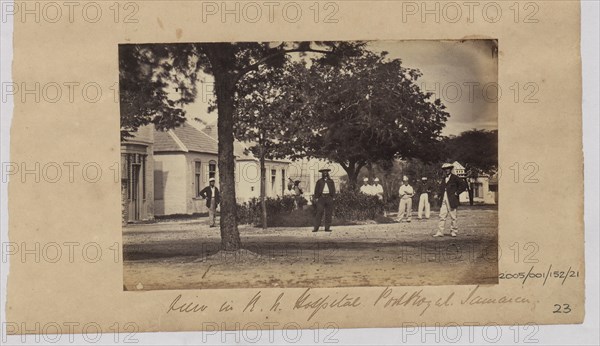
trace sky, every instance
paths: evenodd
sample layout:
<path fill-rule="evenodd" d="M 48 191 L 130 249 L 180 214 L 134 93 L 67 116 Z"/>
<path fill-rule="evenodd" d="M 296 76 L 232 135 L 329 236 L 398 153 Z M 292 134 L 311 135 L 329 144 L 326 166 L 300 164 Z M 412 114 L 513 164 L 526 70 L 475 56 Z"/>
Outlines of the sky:
<path fill-rule="evenodd" d="M 414 40 L 412 41 L 370 41 L 366 47 L 375 52 L 387 51 L 389 59 L 400 59 L 403 66 L 420 70 L 423 75 L 417 82 L 421 89 L 434 93 L 436 98 L 440 98 L 450 115 L 442 135 L 457 135 L 466 130 L 477 129 L 496 130 L 498 125 L 498 104 L 497 100 L 498 90 L 498 56 L 494 49 L 494 44 L 489 40 L 442 41 L 428 40 Z M 196 101 L 186 107 L 188 120 L 194 125 L 201 127 L 199 122 L 192 120 L 197 117 L 210 124 L 217 119 L 216 112 L 209 114 L 207 110 L 208 103 L 212 97 L 212 78 L 205 75 L 205 82 L 198 85 L 199 94 Z"/>

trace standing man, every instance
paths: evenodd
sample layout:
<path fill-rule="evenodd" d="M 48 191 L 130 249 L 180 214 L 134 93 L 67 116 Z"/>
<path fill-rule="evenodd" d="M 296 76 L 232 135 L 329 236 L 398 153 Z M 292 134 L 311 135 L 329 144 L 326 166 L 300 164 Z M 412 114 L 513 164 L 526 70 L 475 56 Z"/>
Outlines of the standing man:
<path fill-rule="evenodd" d="M 207 206 L 209 213 L 209 219 L 210 227 L 215 227 L 215 220 L 216 208 L 220 201 L 220 193 L 218 189 L 215 185 L 215 178 L 211 177 L 209 180 L 209 184 L 210 185 L 201 190 L 200 195 L 202 198 L 207 200 L 206 206 Z"/>
<path fill-rule="evenodd" d="M 439 195 L 442 199 L 440 211 L 440 218 L 437 232 L 433 237 L 440 237 L 444 235 L 445 221 L 449 213 L 451 220 L 451 237 L 457 237 L 457 208 L 459 204 L 459 196 L 466 188 L 464 182 L 456 175 L 452 173 L 453 165 L 449 163 L 444 163 L 442 167 L 444 173 L 444 177 L 439 189 Z"/>
<path fill-rule="evenodd" d="M 302 210 L 303 208 L 303 191 L 301 187 L 300 186 L 301 181 L 299 180 L 295 180 L 297 181 L 294 181 L 293 189 L 296 207 L 296 209 Z"/>
<path fill-rule="evenodd" d="M 379 178 L 374 178 L 374 183 L 373 190 L 376 195 L 381 202 L 382 200 L 383 206 L 384 204 L 383 210 L 384 216 L 387 216 L 386 205 L 384 198 L 384 191 L 383 187 L 379 182 Z"/>
<path fill-rule="evenodd" d="M 334 182 L 329 176 L 330 169 L 322 169 L 318 171 L 322 174 L 322 178 L 317 181 L 315 186 L 313 203 L 316 203 L 316 212 L 313 232 L 317 232 L 321 224 L 321 220 L 324 213 L 324 224 L 326 232 L 331 232 L 330 225 L 331 225 L 333 209 L 333 201 L 336 191 Z"/>
<path fill-rule="evenodd" d="M 430 188 L 428 182 L 428 177 L 422 177 L 418 187 L 417 188 L 417 196 L 419 196 L 418 211 L 417 218 L 421 221 L 423 212 L 424 212 L 425 216 L 425 220 L 430 218 L 430 205 L 429 198 Z"/>
<path fill-rule="evenodd" d="M 363 177 L 363 184 L 360 188 L 360 192 L 364 194 L 369 195 L 371 194 L 371 187 L 369 184 L 369 180 L 366 176 L 364 179 Z"/>
<path fill-rule="evenodd" d="M 295 196 L 294 187 L 294 181 L 290 178 L 288 178 L 288 182 L 287 187 L 284 191 L 284 196 Z"/>
<path fill-rule="evenodd" d="M 384 194 L 383 186 L 379 184 L 379 178 L 375 178 L 374 181 L 373 191 L 376 196 L 377 196 L 379 200 L 383 200 Z"/>
<path fill-rule="evenodd" d="M 400 202 L 399 205 L 398 218 L 400 222 L 403 222 L 406 214 L 406 221 L 411 223 L 412 211 L 412 198 L 414 195 L 414 191 L 413 187 L 409 185 L 409 180 L 407 176 L 403 176 L 403 185 L 400 186 L 399 191 Z"/>

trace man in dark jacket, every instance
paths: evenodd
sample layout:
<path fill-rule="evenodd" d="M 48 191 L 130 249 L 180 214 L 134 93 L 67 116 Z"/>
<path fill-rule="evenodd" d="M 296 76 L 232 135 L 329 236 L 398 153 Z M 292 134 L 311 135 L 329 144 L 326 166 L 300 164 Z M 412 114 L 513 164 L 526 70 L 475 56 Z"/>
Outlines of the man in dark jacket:
<path fill-rule="evenodd" d="M 322 178 L 317 181 L 315 187 L 313 201 L 316 205 L 316 212 L 313 232 L 317 232 L 319 228 L 324 214 L 325 216 L 324 224 L 326 232 L 331 232 L 330 225 L 331 225 L 333 209 L 333 201 L 336 191 L 334 182 L 329 176 L 330 169 L 322 169 L 318 171 L 322 173 Z"/>
<path fill-rule="evenodd" d="M 459 204 L 459 196 L 466 188 L 463 180 L 456 175 L 452 173 L 453 165 L 449 163 L 445 163 L 442 167 L 444 174 L 438 193 L 442 200 L 440 211 L 440 218 L 437 232 L 433 237 L 439 237 L 444 235 L 445 222 L 448 215 L 450 215 L 451 221 L 451 237 L 457 237 L 457 208 Z"/>
<path fill-rule="evenodd" d="M 416 195 L 418 199 L 418 208 L 417 219 L 420 220 L 422 219 L 422 215 L 424 214 L 425 219 L 430 219 L 430 206 L 429 195 L 431 192 L 430 185 L 429 185 L 427 177 L 422 177 L 420 182 L 417 187 L 417 191 Z"/>
<path fill-rule="evenodd" d="M 209 217 L 210 227 L 215 227 L 215 220 L 216 208 L 220 201 L 220 193 L 218 189 L 215 185 L 215 178 L 209 178 L 209 186 L 205 187 L 204 189 L 200 191 L 200 197 L 207 200 L 206 205 L 208 209 L 209 213 Z"/>

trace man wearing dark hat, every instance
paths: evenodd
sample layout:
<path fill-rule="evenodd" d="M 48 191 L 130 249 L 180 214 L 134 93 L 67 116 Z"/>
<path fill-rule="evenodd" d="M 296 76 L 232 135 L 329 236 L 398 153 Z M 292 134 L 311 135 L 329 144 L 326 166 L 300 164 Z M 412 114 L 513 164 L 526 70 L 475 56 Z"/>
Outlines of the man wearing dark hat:
<path fill-rule="evenodd" d="M 459 204 L 459 196 L 466 188 L 464 181 L 451 172 L 454 167 L 453 164 L 446 163 L 441 166 L 444 172 L 444 177 L 440 185 L 439 194 L 442 198 L 442 204 L 440 210 L 440 218 L 437 232 L 433 237 L 440 237 L 444 235 L 443 233 L 447 216 L 450 215 L 451 221 L 451 237 L 457 237 L 457 208 Z"/>
<path fill-rule="evenodd" d="M 417 188 L 417 192 L 416 197 L 417 195 L 419 199 L 418 206 L 417 220 L 422 220 L 422 216 L 424 212 L 425 219 L 430 219 L 430 205 L 429 198 L 430 188 L 428 182 L 428 177 L 422 177 L 420 182 Z"/>
<path fill-rule="evenodd" d="M 322 173 L 322 178 L 317 181 L 315 186 L 313 203 L 316 203 L 316 212 L 313 232 L 317 232 L 319 228 L 324 214 L 325 214 L 324 223 L 326 233 L 327 232 L 331 232 L 330 225 L 331 225 L 333 209 L 333 201 L 336 191 L 334 182 L 329 176 L 330 169 L 322 169 L 318 171 Z"/>
<path fill-rule="evenodd" d="M 204 189 L 200 191 L 200 197 L 207 200 L 206 205 L 208 209 L 209 213 L 209 219 L 210 227 L 215 227 L 215 220 L 216 208 L 220 201 L 220 194 L 218 189 L 215 185 L 215 178 L 211 177 L 209 180 L 209 186 L 205 187 Z"/>

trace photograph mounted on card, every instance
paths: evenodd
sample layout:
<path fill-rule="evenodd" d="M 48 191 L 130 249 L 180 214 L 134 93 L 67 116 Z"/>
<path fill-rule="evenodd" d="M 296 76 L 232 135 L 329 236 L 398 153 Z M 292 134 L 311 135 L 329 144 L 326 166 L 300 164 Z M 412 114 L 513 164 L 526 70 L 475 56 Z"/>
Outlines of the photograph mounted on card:
<path fill-rule="evenodd" d="M 433 2 L 426 8 L 407 2 L 337 1 L 336 22 L 315 21 L 314 2 L 294 2 L 301 10 L 296 21 L 228 15 L 202 15 L 207 2 L 185 1 L 136 1 L 135 22 L 124 22 L 125 4 L 99 3 L 101 17 L 95 21 L 15 21 L 11 92 L 15 109 L 10 124 L 10 162 L 2 168 L 8 184 L 8 238 L 2 251 L 7 263 L 6 334 L 44 333 L 44 326 L 61 327 L 55 334 L 82 332 L 90 322 L 103 331 L 176 331 L 191 330 L 295 328 L 371 328 L 413 326 L 488 324 L 522 325 L 579 323 L 584 319 L 585 281 L 581 131 L 580 3 L 569 1 L 539 2 L 532 18 L 525 3 L 484 2 L 448 16 L 457 6 Z"/>

